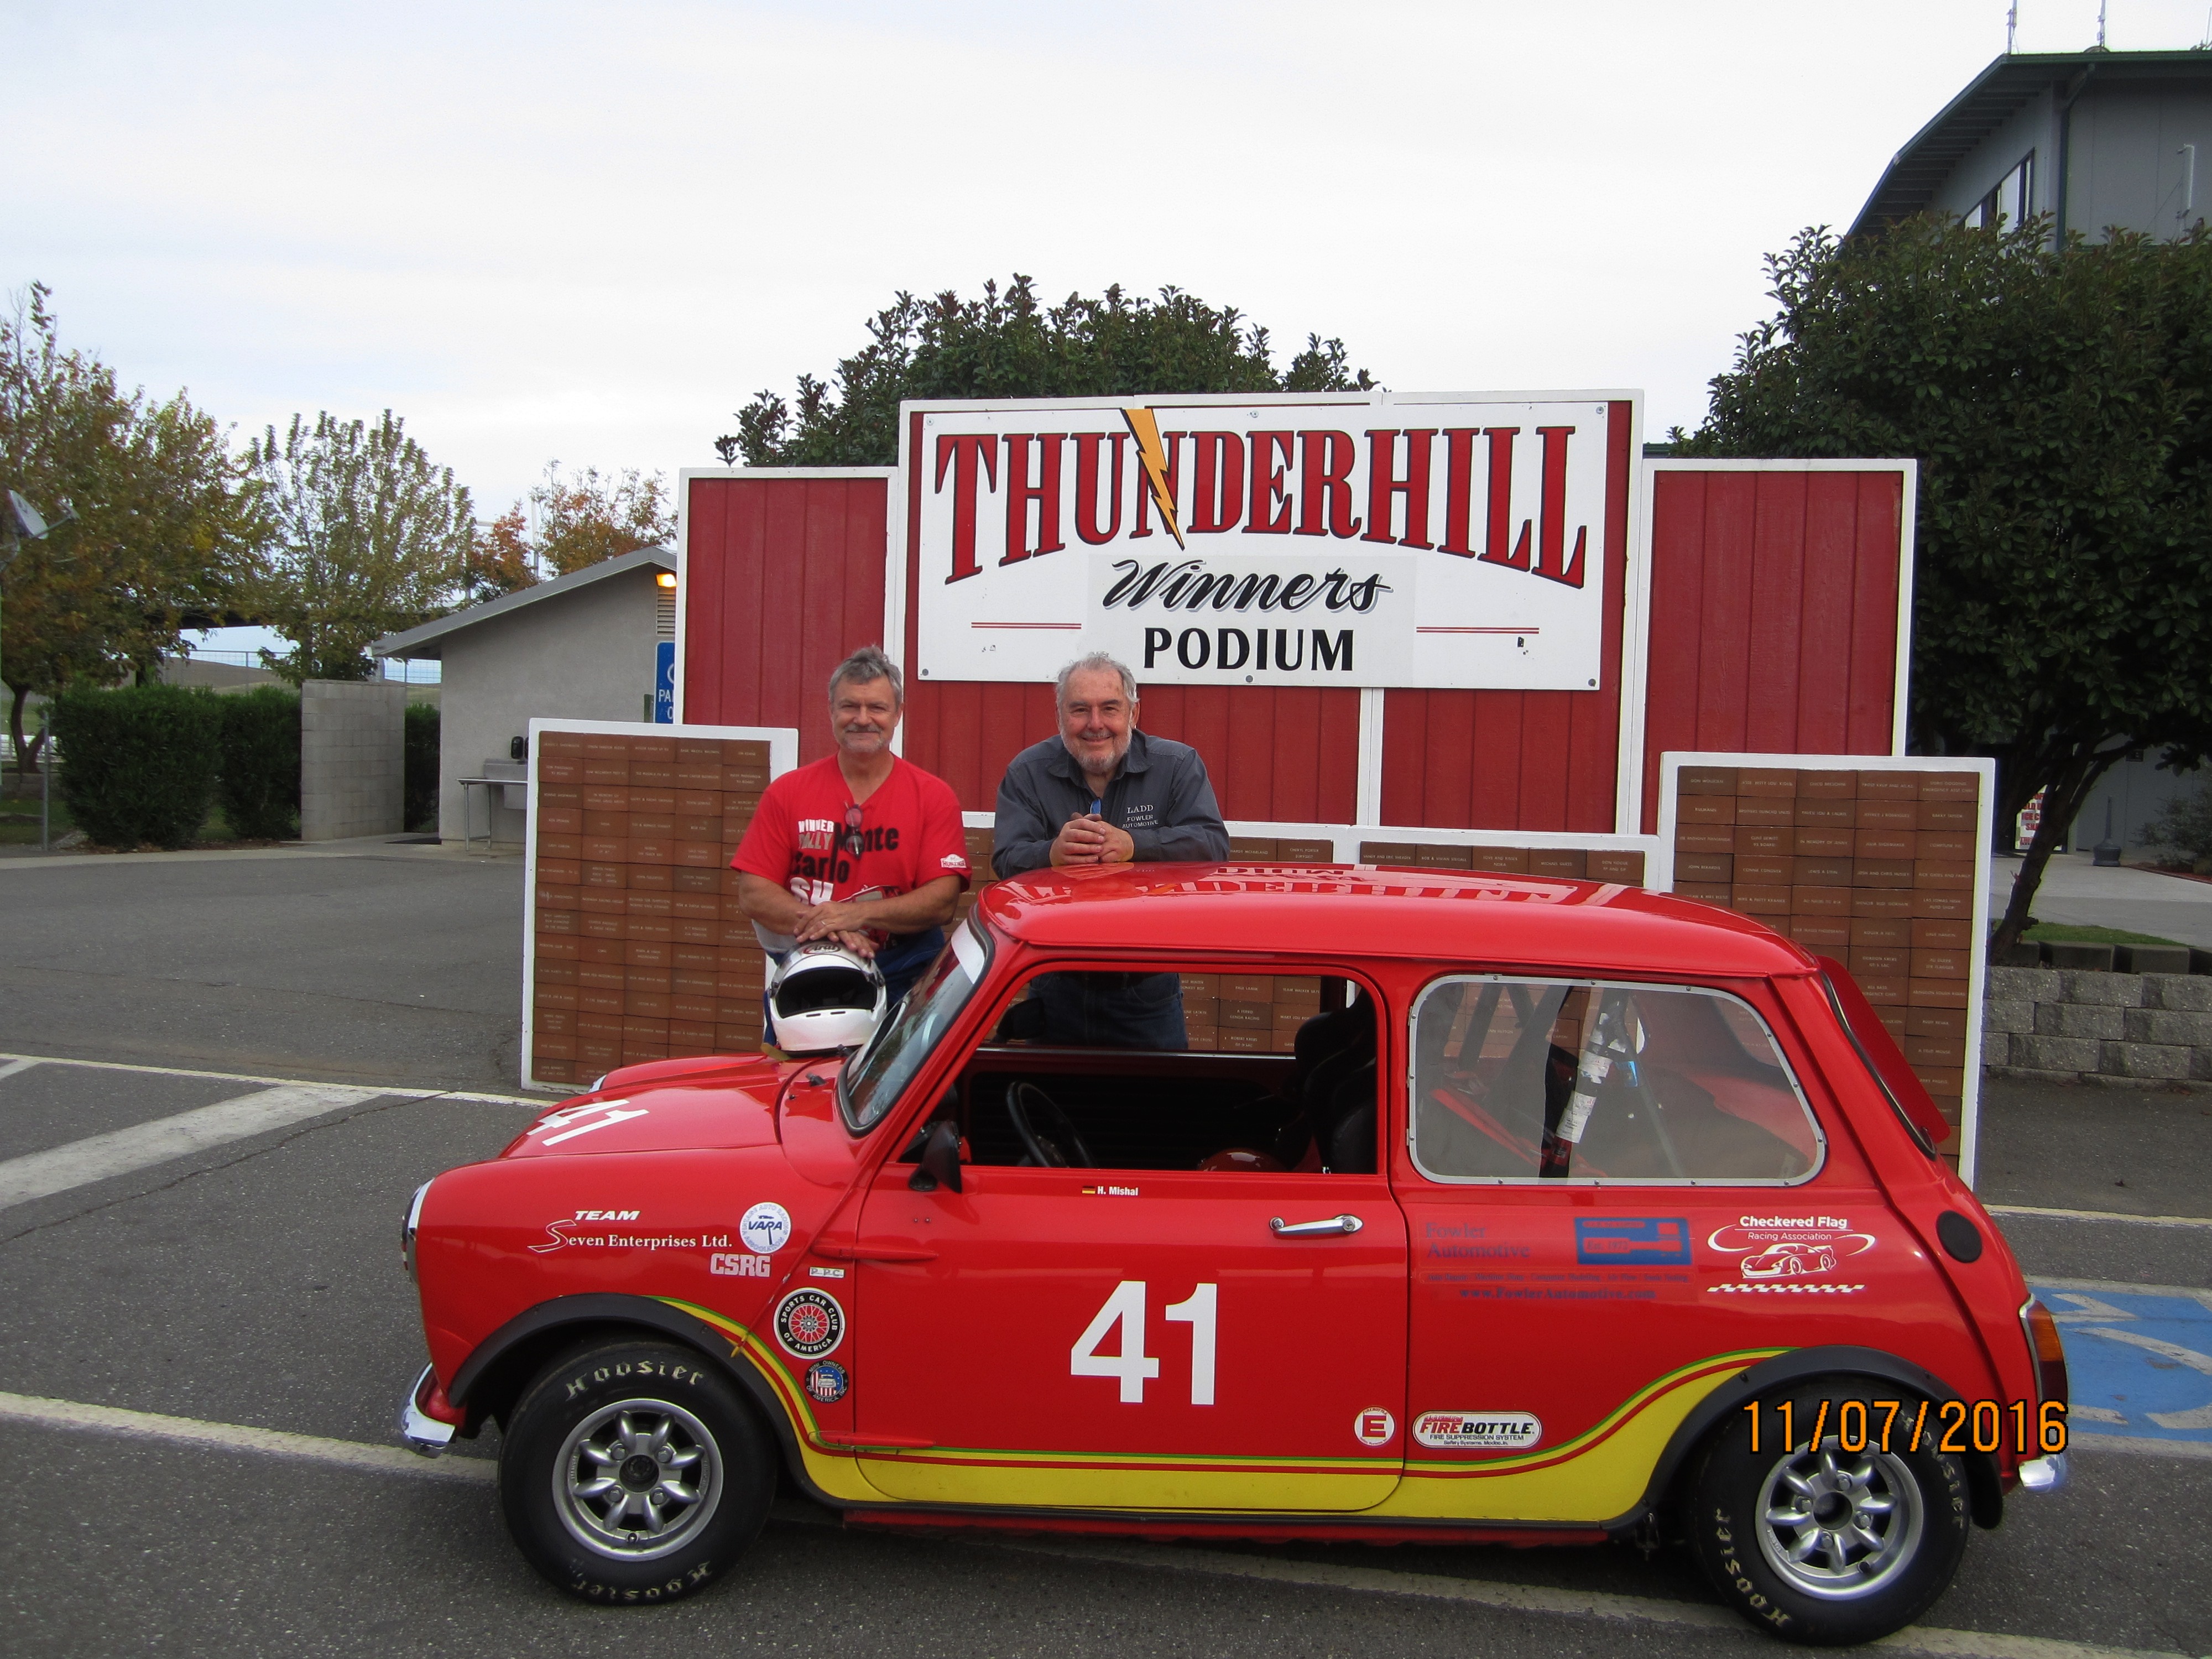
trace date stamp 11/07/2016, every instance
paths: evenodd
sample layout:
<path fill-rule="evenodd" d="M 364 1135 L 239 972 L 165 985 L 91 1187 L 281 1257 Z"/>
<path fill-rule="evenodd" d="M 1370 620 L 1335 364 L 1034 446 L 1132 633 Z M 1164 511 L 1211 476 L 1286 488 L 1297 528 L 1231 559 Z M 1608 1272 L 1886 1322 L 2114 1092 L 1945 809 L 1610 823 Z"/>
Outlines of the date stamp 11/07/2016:
<path fill-rule="evenodd" d="M 1880 1399 L 1810 1401 L 1757 1401 L 1745 1404 L 1749 1450 L 1756 1455 L 1763 1451 L 1828 1446 L 1850 1454 L 1871 1450 L 1891 1452 L 1993 1453 L 2007 1448 L 2023 1459 L 2063 1453 L 2068 1439 L 2065 1404 L 2049 1401 L 2034 1408 L 2024 1401 Z"/>

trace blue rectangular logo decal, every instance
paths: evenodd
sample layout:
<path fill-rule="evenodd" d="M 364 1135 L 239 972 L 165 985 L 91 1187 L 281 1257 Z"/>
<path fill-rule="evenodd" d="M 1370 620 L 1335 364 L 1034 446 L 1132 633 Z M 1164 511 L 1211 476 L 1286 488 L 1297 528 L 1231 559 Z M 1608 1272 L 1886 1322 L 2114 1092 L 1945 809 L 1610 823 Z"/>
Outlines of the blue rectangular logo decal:
<path fill-rule="evenodd" d="M 1692 1260 L 1686 1218 L 1629 1217 L 1626 1218 L 1577 1218 L 1575 1222 L 1577 1263 L 1583 1265 L 1690 1265 Z"/>

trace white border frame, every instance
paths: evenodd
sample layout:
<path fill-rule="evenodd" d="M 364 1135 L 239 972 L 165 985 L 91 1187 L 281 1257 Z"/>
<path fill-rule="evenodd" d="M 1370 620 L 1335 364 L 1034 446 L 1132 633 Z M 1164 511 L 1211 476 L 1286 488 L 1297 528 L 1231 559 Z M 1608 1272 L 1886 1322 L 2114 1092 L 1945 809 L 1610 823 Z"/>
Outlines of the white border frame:
<path fill-rule="evenodd" d="M 1641 821 L 1650 617 L 1651 542 L 1657 475 L 1670 471 L 1868 472 L 1895 470 L 1902 474 L 1897 648 L 1890 758 L 1905 756 L 1909 701 L 1917 520 L 1917 461 L 1911 459 L 1717 459 L 1656 456 L 1644 459 L 1637 487 L 1629 575 L 1629 608 L 1625 618 L 1625 638 L 1637 641 L 1632 678 L 1625 665 L 1620 766 L 1624 786 L 1617 828 L 1632 831 Z"/>
<path fill-rule="evenodd" d="M 1647 865 L 1647 886 L 1652 890 L 1673 891 L 1674 838 L 1679 811 L 1679 772 L 1684 766 L 1863 771 L 1973 772 L 1980 777 L 1970 949 L 1973 963 L 1967 980 L 1966 1060 L 1960 1103 L 1960 1176 L 1970 1188 L 1974 1183 L 1978 1158 L 1979 1095 L 1983 1069 L 1982 1042 L 1986 998 L 1984 951 L 1989 929 L 1996 760 L 1980 757 L 1747 755 L 1710 751 L 1665 751 L 1661 757 L 1661 796 L 1657 838 L 1662 849 L 1663 872 Z"/>
<path fill-rule="evenodd" d="M 543 775 L 538 764 L 541 733 L 608 734 L 654 739 L 661 738 L 766 741 L 769 748 L 770 781 L 795 768 L 799 733 L 796 727 L 759 727 L 582 720 L 532 717 L 527 726 L 530 770 L 523 872 L 524 894 L 522 1033 L 519 1066 L 520 1085 L 526 1089 L 583 1093 L 572 1085 L 539 1082 L 531 1072 L 534 1027 L 536 873 L 538 860 L 538 793 Z M 682 657 L 679 642 L 679 689 Z"/>

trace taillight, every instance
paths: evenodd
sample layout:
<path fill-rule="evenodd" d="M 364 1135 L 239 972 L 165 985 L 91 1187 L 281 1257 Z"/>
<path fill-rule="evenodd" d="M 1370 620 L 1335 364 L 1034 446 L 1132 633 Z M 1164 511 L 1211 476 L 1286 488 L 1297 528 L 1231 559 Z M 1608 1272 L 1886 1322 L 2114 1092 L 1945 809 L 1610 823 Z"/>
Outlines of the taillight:
<path fill-rule="evenodd" d="M 2037 1298 L 2031 1297 L 2020 1311 L 2031 1355 L 2035 1360 L 2040 1402 L 2066 1405 L 2069 1401 L 2068 1372 L 2061 1334 L 2051 1314 Z"/>

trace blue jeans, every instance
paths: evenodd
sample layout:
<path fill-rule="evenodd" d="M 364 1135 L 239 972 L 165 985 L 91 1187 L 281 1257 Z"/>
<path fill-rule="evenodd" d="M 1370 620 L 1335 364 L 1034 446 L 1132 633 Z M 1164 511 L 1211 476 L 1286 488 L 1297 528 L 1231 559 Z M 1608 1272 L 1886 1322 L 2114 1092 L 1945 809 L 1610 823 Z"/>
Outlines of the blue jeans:
<path fill-rule="evenodd" d="M 1041 975 L 1032 982 L 1030 994 L 1043 1012 L 1042 1041 L 1074 1045 L 1182 1051 L 1188 1046 L 1178 974 L 1133 974 L 1103 972 L 1066 972 Z"/>

